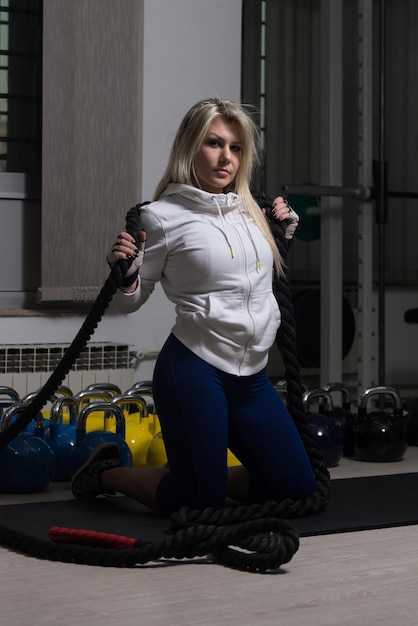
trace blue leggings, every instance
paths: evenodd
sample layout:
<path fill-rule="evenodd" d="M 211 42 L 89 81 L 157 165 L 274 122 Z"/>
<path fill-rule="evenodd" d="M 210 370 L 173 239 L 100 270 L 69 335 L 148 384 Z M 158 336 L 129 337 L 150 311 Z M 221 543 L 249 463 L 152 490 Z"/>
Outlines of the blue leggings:
<path fill-rule="evenodd" d="M 162 349 L 156 364 L 153 382 L 154 400 L 161 424 L 170 470 L 160 483 L 157 492 L 157 505 L 160 510 L 170 513 L 186 505 L 194 508 L 223 507 L 227 496 L 227 447 L 231 450 L 250 473 L 250 500 L 254 502 L 277 501 L 287 497 L 294 499 L 304 498 L 312 494 L 315 488 L 315 480 L 309 459 L 298 432 L 287 410 L 270 381 L 265 369 L 252 376 L 238 377 L 218 370 L 195 355 L 171 334 Z"/>

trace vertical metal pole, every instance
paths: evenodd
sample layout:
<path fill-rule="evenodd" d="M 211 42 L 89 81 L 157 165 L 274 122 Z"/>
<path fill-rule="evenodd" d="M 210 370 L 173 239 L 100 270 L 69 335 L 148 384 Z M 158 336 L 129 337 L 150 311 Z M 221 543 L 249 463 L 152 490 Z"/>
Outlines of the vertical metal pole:
<path fill-rule="evenodd" d="M 377 175 L 376 219 L 378 224 L 378 363 L 379 385 L 385 385 L 385 234 L 387 218 L 387 179 L 385 137 L 385 85 L 386 63 L 386 23 L 385 0 L 380 0 L 379 40 L 379 159 L 377 165 L 378 170 Z"/>
<path fill-rule="evenodd" d="M 320 385 L 342 380 L 342 198 L 323 197 L 321 201 L 321 355 Z M 320 85 L 321 107 L 321 176 L 323 184 L 342 186 L 342 5 L 342 0 L 321 0 L 321 81 Z"/>
<path fill-rule="evenodd" d="M 364 202 L 359 204 L 358 219 L 358 309 L 357 332 L 358 386 L 359 393 L 375 385 L 375 367 L 376 363 L 374 326 L 375 322 L 375 306 L 373 296 L 373 207 L 371 202 Z M 373 185 L 373 75 L 373 0 L 359 0 L 358 5 L 358 102 L 359 124 L 358 149 L 358 162 L 359 184 L 370 189 Z"/>

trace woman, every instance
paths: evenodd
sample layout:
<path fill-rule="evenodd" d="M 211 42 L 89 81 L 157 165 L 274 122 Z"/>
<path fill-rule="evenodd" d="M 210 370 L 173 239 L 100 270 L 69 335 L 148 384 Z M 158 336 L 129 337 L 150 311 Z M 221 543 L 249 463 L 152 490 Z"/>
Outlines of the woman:
<path fill-rule="evenodd" d="M 108 258 L 110 264 L 126 258 L 132 263 L 114 300 L 121 312 L 131 313 L 145 303 L 159 280 L 169 300 L 176 304 L 176 322 L 157 360 L 153 380 L 153 393 L 168 457 L 168 466 L 159 468 L 121 468 L 117 445 L 107 444 L 93 452 L 89 460 L 73 477 L 72 487 L 75 498 L 90 499 L 102 493 L 120 492 L 162 512 L 170 513 L 185 505 L 194 508 L 223 507 L 227 498 L 244 503 L 305 498 L 316 489 L 311 464 L 293 421 L 267 376 L 268 352 L 274 342 L 280 322 L 280 312 L 272 291 L 273 268 L 282 273 L 282 262 L 263 213 L 251 195 L 249 183 L 257 156 L 258 138 L 256 127 L 243 107 L 229 100 L 209 99 L 198 103 L 188 111 L 175 137 L 167 168 L 157 188 L 152 202 L 141 209 L 141 229 L 137 239 L 122 231 Z M 275 198 L 274 213 L 277 220 L 286 220 L 286 237 L 291 240 L 299 219 L 282 198 Z M 229 447 L 243 465 L 227 468 L 227 448 Z"/>

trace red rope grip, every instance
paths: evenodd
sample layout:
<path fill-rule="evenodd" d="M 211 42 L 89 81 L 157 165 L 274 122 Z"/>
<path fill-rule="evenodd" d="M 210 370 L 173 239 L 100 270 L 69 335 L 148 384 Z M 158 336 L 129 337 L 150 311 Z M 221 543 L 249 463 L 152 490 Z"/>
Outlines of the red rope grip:
<path fill-rule="evenodd" d="M 49 530 L 49 539 L 55 542 L 66 543 L 81 545 L 87 545 L 106 548 L 121 549 L 133 549 L 137 543 L 137 539 L 117 535 L 94 531 L 90 531 L 81 529 L 73 529 L 54 526 Z"/>

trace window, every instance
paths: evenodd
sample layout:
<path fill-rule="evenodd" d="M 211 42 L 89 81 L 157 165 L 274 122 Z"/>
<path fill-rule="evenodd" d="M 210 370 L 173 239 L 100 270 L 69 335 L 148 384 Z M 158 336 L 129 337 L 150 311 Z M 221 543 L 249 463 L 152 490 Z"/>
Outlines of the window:
<path fill-rule="evenodd" d="M 41 169 L 41 128 L 42 42 L 42 0 L 0 0 L 0 168 L 0 172 L 21 172 L 31 174 L 39 174 Z"/>

